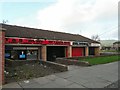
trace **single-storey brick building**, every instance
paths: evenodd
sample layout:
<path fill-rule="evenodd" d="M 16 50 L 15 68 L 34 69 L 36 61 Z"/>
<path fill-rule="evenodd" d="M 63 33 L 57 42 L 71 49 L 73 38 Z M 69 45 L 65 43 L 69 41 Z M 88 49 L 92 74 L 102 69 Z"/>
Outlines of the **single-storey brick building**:
<path fill-rule="evenodd" d="M 53 55 L 55 55 L 57 57 L 67 57 L 82 56 L 95 55 L 99 55 L 99 42 L 97 42 L 87 38 L 80 35 L 76 35 L 72 34 L 59 32 L 51 31 L 46 30 L 38 29 L 31 28 L 18 26 L 8 25 L 2 24 L 2 27 L 6 29 L 5 34 L 5 57 L 8 58 L 17 59 L 34 60 L 41 60 L 39 59 L 46 60 L 52 60 Z"/>
<path fill-rule="evenodd" d="M 99 53 L 100 43 L 96 41 L 90 39 L 80 35 L 66 33 L 53 31 L 39 29 L 26 27 L 18 26 L 14 25 L 0 24 L 1 29 L 0 30 L 0 40 L 1 38 L 0 47 L 0 60 L 2 62 L 3 67 L 4 69 L 4 65 L 3 66 L 4 61 L 4 55 L 6 59 L 7 58 L 18 60 L 37 60 L 52 61 L 54 57 L 74 57 L 94 55 L 99 55 Z"/>

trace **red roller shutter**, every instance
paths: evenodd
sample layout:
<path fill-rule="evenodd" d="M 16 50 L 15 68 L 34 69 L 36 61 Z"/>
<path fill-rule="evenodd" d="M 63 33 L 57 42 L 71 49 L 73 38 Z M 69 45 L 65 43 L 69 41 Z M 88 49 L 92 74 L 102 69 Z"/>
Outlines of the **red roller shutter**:
<path fill-rule="evenodd" d="M 72 50 L 72 57 L 79 56 L 83 56 L 83 50 L 85 49 L 77 47 L 73 47 Z"/>

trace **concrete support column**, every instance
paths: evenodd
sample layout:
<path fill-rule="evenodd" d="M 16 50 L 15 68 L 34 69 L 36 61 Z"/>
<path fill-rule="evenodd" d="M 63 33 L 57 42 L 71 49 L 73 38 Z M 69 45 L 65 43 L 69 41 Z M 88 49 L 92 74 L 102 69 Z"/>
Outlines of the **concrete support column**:
<path fill-rule="evenodd" d="M 98 56 L 100 55 L 100 49 L 101 48 L 97 47 L 95 49 L 95 55 Z"/>
<path fill-rule="evenodd" d="M 45 45 L 44 44 L 41 48 L 41 55 L 42 53 L 41 57 L 42 55 L 42 60 L 45 61 L 47 60 L 47 46 Z"/>
<path fill-rule="evenodd" d="M 72 57 L 72 46 L 68 46 L 68 57 Z"/>
<path fill-rule="evenodd" d="M 1 28 L 0 29 L 0 86 L 3 86 L 1 85 L 5 83 L 4 78 L 4 72 L 5 60 L 4 55 L 5 57 L 5 29 Z"/>
<path fill-rule="evenodd" d="M 85 47 L 85 56 L 89 56 L 89 47 Z"/>

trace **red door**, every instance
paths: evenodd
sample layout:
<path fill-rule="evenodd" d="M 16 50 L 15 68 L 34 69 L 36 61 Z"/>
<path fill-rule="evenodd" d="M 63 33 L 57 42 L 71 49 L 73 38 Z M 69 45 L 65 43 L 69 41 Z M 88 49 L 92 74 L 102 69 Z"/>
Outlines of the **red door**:
<path fill-rule="evenodd" d="M 79 56 L 83 56 L 83 50 L 85 49 L 78 47 L 73 47 L 72 50 L 72 57 Z"/>

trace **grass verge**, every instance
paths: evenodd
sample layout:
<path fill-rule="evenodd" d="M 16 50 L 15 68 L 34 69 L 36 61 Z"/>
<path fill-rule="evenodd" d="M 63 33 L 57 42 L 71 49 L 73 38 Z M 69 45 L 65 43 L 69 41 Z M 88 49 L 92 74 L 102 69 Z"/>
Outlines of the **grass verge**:
<path fill-rule="evenodd" d="M 117 61 L 120 61 L 120 58 L 117 58 L 120 56 L 114 55 L 116 56 L 112 56 L 100 57 L 96 57 L 92 58 L 88 57 L 90 58 L 78 59 L 81 61 L 86 61 L 90 63 L 90 65 L 104 64 Z"/>

